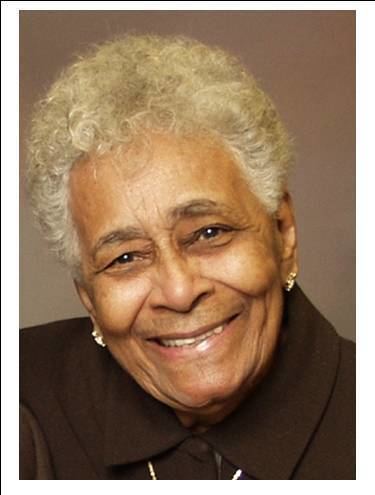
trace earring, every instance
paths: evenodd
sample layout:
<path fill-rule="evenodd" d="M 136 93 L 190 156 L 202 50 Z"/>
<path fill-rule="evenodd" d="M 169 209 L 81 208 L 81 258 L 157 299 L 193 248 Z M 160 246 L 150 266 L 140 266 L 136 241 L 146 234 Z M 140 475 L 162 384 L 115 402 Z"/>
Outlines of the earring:
<path fill-rule="evenodd" d="M 288 292 L 290 292 L 294 286 L 297 275 L 298 274 L 294 272 L 290 272 L 286 280 L 284 285 L 284 289 Z"/>
<path fill-rule="evenodd" d="M 93 337 L 96 343 L 102 347 L 106 347 L 106 343 L 105 342 L 102 334 L 100 330 L 96 324 L 93 324 L 93 330 L 91 334 Z"/>

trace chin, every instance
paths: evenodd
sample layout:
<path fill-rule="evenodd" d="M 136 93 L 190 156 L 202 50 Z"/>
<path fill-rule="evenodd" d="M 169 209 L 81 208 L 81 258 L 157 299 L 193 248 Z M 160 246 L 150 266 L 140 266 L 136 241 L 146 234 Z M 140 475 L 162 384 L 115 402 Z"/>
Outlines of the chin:
<path fill-rule="evenodd" d="M 248 388 L 244 382 L 231 380 L 221 384 L 219 383 L 205 384 L 199 383 L 187 388 L 185 387 L 181 387 L 175 397 L 175 404 L 177 403 L 179 409 L 187 411 L 195 410 L 198 411 L 214 410 L 229 406 L 233 402 L 237 403 L 238 397 L 242 397 Z"/>

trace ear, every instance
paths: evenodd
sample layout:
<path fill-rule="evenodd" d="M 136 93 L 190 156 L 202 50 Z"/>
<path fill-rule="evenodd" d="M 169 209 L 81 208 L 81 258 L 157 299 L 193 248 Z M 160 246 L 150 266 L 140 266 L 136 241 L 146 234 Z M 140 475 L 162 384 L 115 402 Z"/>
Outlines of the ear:
<path fill-rule="evenodd" d="M 74 280 L 74 284 L 78 295 L 83 305 L 89 313 L 90 317 L 94 324 L 96 324 L 96 314 L 92 299 L 88 291 L 83 284 L 76 280 Z"/>
<path fill-rule="evenodd" d="M 296 226 L 292 201 L 289 193 L 285 193 L 277 212 L 276 217 L 279 245 L 279 250 L 281 265 L 281 275 L 283 280 L 286 280 L 287 276 L 292 272 L 298 273 L 297 250 L 297 239 Z"/>

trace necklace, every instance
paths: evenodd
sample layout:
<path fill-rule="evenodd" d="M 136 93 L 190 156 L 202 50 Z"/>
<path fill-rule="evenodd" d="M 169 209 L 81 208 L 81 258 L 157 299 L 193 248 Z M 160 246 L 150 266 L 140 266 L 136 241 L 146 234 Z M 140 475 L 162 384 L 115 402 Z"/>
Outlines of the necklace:
<path fill-rule="evenodd" d="M 147 466 L 148 464 L 149 473 L 152 480 L 158 480 L 157 476 L 156 475 L 154 467 L 151 461 L 148 461 Z M 231 480 L 238 480 L 240 477 L 242 473 L 242 469 L 238 469 L 234 474 Z"/>

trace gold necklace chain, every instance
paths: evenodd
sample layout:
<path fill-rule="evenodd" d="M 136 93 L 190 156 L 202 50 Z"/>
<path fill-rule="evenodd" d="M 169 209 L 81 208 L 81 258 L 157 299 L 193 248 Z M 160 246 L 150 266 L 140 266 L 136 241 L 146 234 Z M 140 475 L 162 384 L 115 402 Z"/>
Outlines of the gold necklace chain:
<path fill-rule="evenodd" d="M 158 480 L 154 467 L 151 461 L 148 461 L 147 466 L 148 464 L 149 473 L 152 480 Z M 242 471 L 241 469 L 237 469 L 237 471 L 236 471 L 231 479 L 232 480 L 238 480 L 240 477 L 242 473 Z"/>

